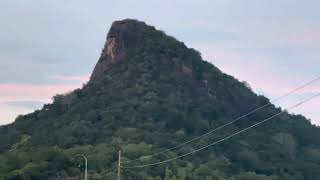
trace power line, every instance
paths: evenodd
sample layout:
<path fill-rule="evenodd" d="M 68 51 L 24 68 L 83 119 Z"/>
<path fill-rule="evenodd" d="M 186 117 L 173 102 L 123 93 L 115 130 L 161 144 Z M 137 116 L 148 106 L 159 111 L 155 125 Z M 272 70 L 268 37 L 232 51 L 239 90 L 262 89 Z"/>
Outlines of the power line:
<path fill-rule="evenodd" d="M 105 178 L 106 175 L 107 174 L 108 174 L 115 171 L 116 169 L 116 167 L 112 167 L 114 168 L 110 168 L 108 169 L 103 171 L 102 173 L 105 174 L 103 177 Z M 90 179 L 94 178 L 94 175 L 90 174 L 88 174 L 88 176 Z M 97 177 L 97 179 L 101 179 L 101 177 Z"/>
<path fill-rule="evenodd" d="M 259 110 L 264 108 L 272 104 L 273 103 L 285 98 L 297 91 L 301 90 L 302 89 L 319 80 L 320 80 L 320 77 L 318 77 L 302 85 L 283 95 L 278 97 L 271 101 L 239 117 L 230 122 L 213 129 L 199 136 L 192 138 L 192 139 L 175 146 L 171 148 L 166 149 L 162 151 L 158 152 L 138 158 L 132 160 L 122 161 L 124 163 L 128 163 L 136 161 L 150 158 L 173 150 L 181 147 L 185 145 L 195 141 L 212 133 L 223 128 L 236 122 L 243 118 L 252 114 Z"/>
<path fill-rule="evenodd" d="M 110 168 L 104 171 L 104 174 L 108 174 L 116 170 L 116 167 L 112 167 L 114 168 Z"/>
<path fill-rule="evenodd" d="M 162 161 L 154 163 L 147 164 L 135 166 L 128 166 L 130 167 L 122 166 L 121 168 L 127 169 L 140 168 L 151 166 L 153 166 L 165 163 L 181 158 L 195 153 L 217 144 L 221 142 L 225 141 L 233 137 L 246 131 L 255 127 L 272 119 L 286 112 L 287 111 L 282 111 L 278 113 L 255 124 L 241 130 L 224 138 L 214 142 L 210 144 L 182 155 L 172 158 Z M 319 96 L 320 96 L 320 93 L 319 93 L 315 95 L 290 107 L 285 109 L 286 110 L 290 110 L 302 105 L 311 100 Z"/>

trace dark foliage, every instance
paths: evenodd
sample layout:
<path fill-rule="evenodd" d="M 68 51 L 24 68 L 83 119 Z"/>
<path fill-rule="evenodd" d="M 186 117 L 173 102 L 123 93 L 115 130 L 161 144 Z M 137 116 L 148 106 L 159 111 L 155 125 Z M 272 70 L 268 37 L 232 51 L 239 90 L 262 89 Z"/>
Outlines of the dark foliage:
<path fill-rule="evenodd" d="M 223 73 L 211 64 L 201 59 L 200 53 L 195 50 L 187 48 L 184 44 L 141 22 L 133 20 L 124 20 L 114 24 L 108 38 L 118 38 L 112 46 L 120 46 L 113 52 L 116 57 L 112 59 L 108 51 L 111 45 L 107 44 L 96 68 L 94 77 L 82 88 L 68 94 L 55 96 L 53 104 L 47 104 L 40 110 L 24 116 L 19 116 L 13 124 L 0 127 L 0 179 L 54 179 L 60 177 L 80 177 L 83 172 L 83 159 L 74 157 L 78 154 L 85 154 L 89 161 L 89 179 L 115 179 L 118 150 L 122 148 L 124 159 L 132 159 L 174 146 L 228 122 L 268 102 L 267 98 L 254 94 L 247 85 Z M 144 169 L 124 170 L 123 175 L 126 180 L 197 180 L 206 179 L 229 180 L 312 180 L 320 179 L 320 130 L 303 117 L 286 113 L 265 124 L 223 143 L 193 155 L 170 163 Z M 219 139 L 281 111 L 282 110 L 271 105 L 207 137 L 172 152 L 130 165 L 154 162 L 185 153 Z"/>

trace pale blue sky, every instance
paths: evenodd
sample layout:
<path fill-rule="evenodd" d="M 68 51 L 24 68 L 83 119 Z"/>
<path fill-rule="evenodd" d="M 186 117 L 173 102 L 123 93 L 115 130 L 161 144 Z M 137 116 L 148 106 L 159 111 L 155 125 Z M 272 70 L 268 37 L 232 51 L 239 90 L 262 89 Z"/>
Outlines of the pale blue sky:
<path fill-rule="evenodd" d="M 17 114 L 30 112 L 40 107 L 43 102 L 50 102 L 50 98 L 57 93 L 63 93 L 77 87 L 84 83 L 97 61 L 104 43 L 107 31 L 113 21 L 128 18 L 140 19 L 160 29 L 184 42 L 189 46 L 199 50 L 202 54 L 203 58 L 211 62 L 227 73 L 233 75 L 240 80 L 249 82 L 255 92 L 272 98 L 282 94 L 320 75 L 320 62 L 319 58 L 320 46 L 320 2 L 315 0 L 304 1 L 292 0 L 203 0 L 194 1 L 170 0 L 154 1 L 142 0 L 133 1 L 129 0 L 105 1 L 57 0 L 53 1 L 45 0 L 40 1 L 22 0 L 1 0 L 0 6 L 0 124 L 12 122 Z M 320 124 L 319 99 L 315 100 L 294 111 L 312 119 L 313 123 Z M 284 106 L 300 100 L 304 97 L 320 91 L 320 83 L 318 82 L 278 105 Z"/>

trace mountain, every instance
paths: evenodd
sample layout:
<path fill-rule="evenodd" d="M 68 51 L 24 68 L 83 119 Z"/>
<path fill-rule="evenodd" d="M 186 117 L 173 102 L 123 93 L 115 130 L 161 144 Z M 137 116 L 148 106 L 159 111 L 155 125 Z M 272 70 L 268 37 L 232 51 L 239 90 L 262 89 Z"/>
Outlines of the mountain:
<path fill-rule="evenodd" d="M 123 160 L 134 159 L 170 148 L 229 122 L 269 102 L 266 97 L 255 94 L 246 84 L 222 72 L 215 66 L 202 59 L 200 53 L 151 26 L 136 20 L 127 19 L 113 23 L 107 36 L 107 40 L 89 82 L 81 88 L 66 94 L 53 96 L 53 103 L 44 105 L 42 109 L 27 115 L 19 116 L 12 124 L 0 127 L 0 179 L 79 179 L 83 174 L 83 160 L 75 156 L 83 153 L 88 159 L 88 167 L 89 179 L 116 179 L 116 171 L 118 152 L 121 148 Z M 122 170 L 123 180 L 199 180 L 203 179 L 232 180 L 312 180 L 320 179 L 320 128 L 313 125 L 302 116 L 285 113 L 273 120 L 222 143 L 189 156 L 170 162 L 150 167 Z M 210 135 L 172 151 L 139 161 L 124 164 L 124 166 L 130 166 L 156 162 L 192 151 L 224 137 L 282 111 L 271 104 L 270 105 Z"/>

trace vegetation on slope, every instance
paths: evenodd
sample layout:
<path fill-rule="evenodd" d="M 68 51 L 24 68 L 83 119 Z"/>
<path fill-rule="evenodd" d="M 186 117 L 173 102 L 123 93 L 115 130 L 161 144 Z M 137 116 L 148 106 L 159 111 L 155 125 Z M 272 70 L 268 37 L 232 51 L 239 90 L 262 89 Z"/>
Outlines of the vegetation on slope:
<path fill-rule="evenodd" d="M 187 48 L 184 44 L 146 24 L 135 20 L 125 20 L 114 23 L 108 35 L 109 44 L 107 43 L 92 78 L 83 88 L 64 95 L 56 95 L 52 104 L 45 105 L 42 109 L 30 114 L 18 117 L 14 123 L 0 128 L 0 179 L 54 179 L 58 177 L 80 177 L 84 169 L 82 158 L 74 158 L 78 154 L 85 154 L 89 161 L 89 179 L 115 179 L 118 152 L 120 148 L 123 152 L 124 160 L 133 159 L 169 148 L 206 132 L 269 102 L 267 98 L 255 94 L 243 83 L 223 73 L 211 64 L 201 59 L 200 53 L 195 50 Z M 242 135 L 191 156 L 169 163 L 147 168 L 122 170 L 126 180 L 197 180 L 210 178 L 220 180 L 309 180 L 320 179 L 320 130 L 303 117 L 285 113 L 271 121 Z M 135 165 L 159 161 L 185 153 L 208 144 L 281 111 L 282 110 L 271 105 L 205 138 L 174 151 L 128 165 Z M 78 163 L 82 164 L 79 169 Z"/>

